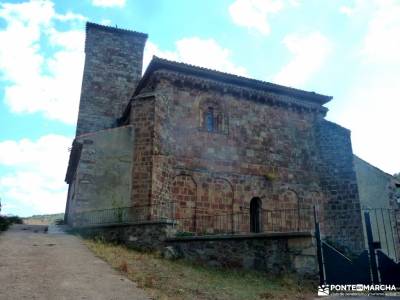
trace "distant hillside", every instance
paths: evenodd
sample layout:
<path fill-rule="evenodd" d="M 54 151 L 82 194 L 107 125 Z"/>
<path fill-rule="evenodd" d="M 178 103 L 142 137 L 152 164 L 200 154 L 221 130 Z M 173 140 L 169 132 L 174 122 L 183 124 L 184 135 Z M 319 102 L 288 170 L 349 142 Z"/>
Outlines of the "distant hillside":
<path fill-rule="evenodd" d="M 59 214 L 39 215 L 34 215 L 30 217 L 24 218 L 23 217 L 23 221 L 25 224 L 36 225 L 43 225 L 56 224 L 54 223 L 58 220 L 63 220 L 64 218 L 64 213 L 59 213 Z"/>

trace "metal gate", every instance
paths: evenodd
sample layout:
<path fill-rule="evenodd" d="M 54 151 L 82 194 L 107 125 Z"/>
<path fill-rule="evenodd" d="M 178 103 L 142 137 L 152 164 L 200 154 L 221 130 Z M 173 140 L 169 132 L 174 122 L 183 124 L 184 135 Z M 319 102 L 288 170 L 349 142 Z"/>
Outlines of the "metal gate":
<path fill-rule="evenodd" d="M 383 252 L 379 250 L 377 252 L 378 268 L 380 276 L 380 283 L 385 284 L 392 284 L 396 285 L 396 287 L 400 286 L 400 262 L 397 262 L 397 263 L 390 258 Z"/>
<path fill-rule="evenodd" d="M 357 256 L 349 257 L 326 241 L 321 239 L 320 230 L 320 226 L 315 214 L 315 233 L 317 241 L 317 252 L 319 265 L 320 283 L 323 284 L 391 284 L 400 287 L 400 262 L 398 261 L 400 240 L 398 224 L 400 220 L 398 213 L 394 210 L 380 209 L 370 209 L 364 211 L 363 218 L 363 222 L 365 237 L 368 245 L 364 251 Z"/>

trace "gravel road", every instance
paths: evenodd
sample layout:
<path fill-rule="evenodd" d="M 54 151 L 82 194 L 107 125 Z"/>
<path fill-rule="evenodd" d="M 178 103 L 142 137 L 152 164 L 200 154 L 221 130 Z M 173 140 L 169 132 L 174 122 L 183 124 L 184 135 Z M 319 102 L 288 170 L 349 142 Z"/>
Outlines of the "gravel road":
<path fill-rule="evenodd" d="M 99 300 L 148 299 L 144 291 L 140 289 L 132 282 L 114 270 L 102 260 L 94 256 L 82 243 L 80 239 L 74 236 L 51 230 L 46 234 L 45 226 L 33 225 L 14 225 L 7 232 L 0 234 L 0 299 L 52 299 L 94 299 Z"/>

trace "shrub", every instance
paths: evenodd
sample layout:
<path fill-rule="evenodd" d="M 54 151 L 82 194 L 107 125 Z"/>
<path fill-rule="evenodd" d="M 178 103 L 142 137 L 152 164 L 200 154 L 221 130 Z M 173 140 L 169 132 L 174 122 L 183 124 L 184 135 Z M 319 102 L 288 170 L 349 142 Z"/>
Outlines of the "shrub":
<path fill-rule="evenodd" d="M 64 225 L 65 223 L 64 224 L 64 219 L 57 219 L 53 222 L 57 225 Z"/>
<path fill-rule="evenodd" d="M 195 234 L 192 232 L 177 232 L 175 236 L 178 237 L 194 236 Z"/>
<path fill-rule="evenodd" d="M 278 178 L 277 174 L 271 172 L 267 172 L 269 173 L 264 174 L 264 178 L 268 181 L 274 181 L 278 179 Z"/>
<path fill-rule="evenodd" d="M 7 217 L 11 225 L 12 224 L 23 224 L 23 220 L 20 217 L 16 216 L 9 216 L 11 217 Z"/>
<path fill-rule="evenodd" d="M 7 218 L 2 216 L 0 216 L 0 231 L 4 231 L 7 230 L 10 224 Z"/>
<path fill-rule="evenodd" d="M 21 218 L 17 216 L 0 216 L 0 231 L 4 231 L 8 229 L 10 225 L 15 224 L 22 224 L 23 222 Z"/>

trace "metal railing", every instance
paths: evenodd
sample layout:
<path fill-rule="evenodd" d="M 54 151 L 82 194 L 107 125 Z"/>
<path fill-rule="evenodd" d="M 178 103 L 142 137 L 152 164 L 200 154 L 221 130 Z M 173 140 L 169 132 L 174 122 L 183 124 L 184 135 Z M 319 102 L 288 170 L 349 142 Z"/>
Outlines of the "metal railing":
<path fill-rule="evenodd" d="M 314 226 L 313 209 L 280 209 L 278 210 L 261 210 L 258 215 L 252 215 L 248 212 L 240 212 L 208 215 L 202 214 L 194 214 L 193 217 L 181 218 L 175 218 L 177 231 L 183 233 L 192 233 L 197 235 L 220 234 L 237 234 L 255 232 L 261 233 L 264 232 L 292 232 L 309 231 L 313 230 Z"/>
<path fill-rule="evenodd" d="M 184 233 L 196 235 L 221 234 L 234 234 L 256 232 L 289 232 L 310 231 L 314 229 L 313 209 L 295 209 L 261 210 L 256 214 L 250 214 L 249 210 L 230 213 L 219 213 L 209 214 L 192 209 L 183 217 L 176 213 L 175 203 L 164 202 L 153 205 L 149 205 L 104 209 L 79 212 L 74 214 L 73 222 L 75 226 L 90 226 L 118 224 L 130 224 L 153 221 L 163 221 L 170 220 L 178 233 Z"/>
<path fill-rule="evenodd" d="M 167 210 L 168 206 L 164 205 L 143 205 L 141 206 L 121 207 L 96 210 L 84 211 L 78 212 L 74 214 L 73 221 L 74 226 L 92 226 L 99 225 L 122 224 L 138 223 L 148 221 L 153 221 L 169 219 L 170 215 Z"/>
<path fill-rule="evenodd" d="M 351 247 L 353 241 L 360 241 L 358 249 L 368 249 L 367 240 L 365 218 L 364 214 L 368 213 L 370 217 L 370 222 L 374 247 L 383 251 L 389 256 L 396 260 L 400 259 L 400 209 L 387 208 L 360 208 L 338 209 L 326 209 L 317 217 L 324 239 L 339 250 L 348 251 Z"/>
<path fill-rule="evenodd" d="M 372 237 L 377 247 L 382 250 L 389 256 L 393 258 L 398 261 L 400 257 L 400 210 L 397 210 L 389 208 L 366 208 L 362 209 L 362 213 L 368 212 L 370 216 L 370 220 L 372 233 Z M 364 216 L 363 218 L 363 223 L 365 223 Z"/>

